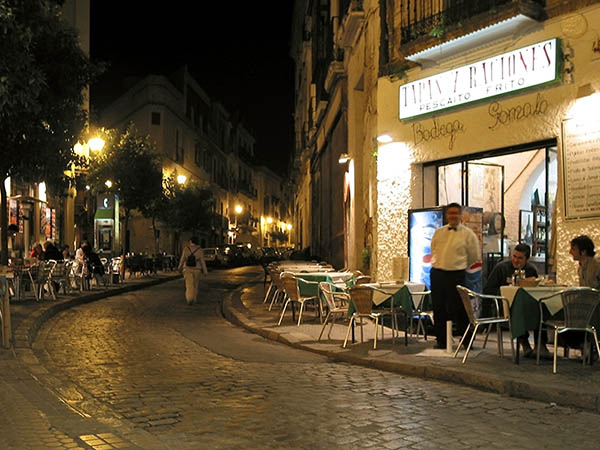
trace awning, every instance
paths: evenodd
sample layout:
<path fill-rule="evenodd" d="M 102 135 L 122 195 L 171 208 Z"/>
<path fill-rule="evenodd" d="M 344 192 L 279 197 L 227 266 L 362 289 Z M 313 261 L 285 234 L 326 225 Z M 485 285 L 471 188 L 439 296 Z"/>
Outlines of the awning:
<path fill-rule="evenodd" d="M 113 219 L 114 221 L 114 209 L 98 209 L 95 214 L 94 218 L 95 220 L 102 219 Z"/>

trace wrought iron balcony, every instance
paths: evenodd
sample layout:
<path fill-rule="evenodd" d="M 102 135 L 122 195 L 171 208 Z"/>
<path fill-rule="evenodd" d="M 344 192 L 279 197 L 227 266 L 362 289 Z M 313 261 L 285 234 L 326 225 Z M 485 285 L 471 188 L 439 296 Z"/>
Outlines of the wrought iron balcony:
<path fill-rule="evenodd" d="M 448 28 L 459 26 L 464 21 L 484 13 L 496 13 L 514 4 L 521 6 L 533 6 L 539 8 L 545 7 L 546 0 L 450 0 L 442 2 L 438 0 L 402 0 L 400 4 L 401 26 L 401 35 L 402 45 L 426 36 L 435 37 L 442 37 Z"/>

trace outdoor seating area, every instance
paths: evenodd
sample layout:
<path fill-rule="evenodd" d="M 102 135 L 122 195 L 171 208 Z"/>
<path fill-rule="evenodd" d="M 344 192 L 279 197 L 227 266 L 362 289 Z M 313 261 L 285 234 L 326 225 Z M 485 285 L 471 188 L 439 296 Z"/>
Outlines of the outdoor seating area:
<path fill-rule="evenodd" d="M 59 295 L 66 295 L 88 291 L 95 289 L 105 289 L 110 286 L 120 284 L 126 278 L 151 276 L 159 271 L 175 271 L 175 258 L 169 255 L 159 255 L 159 257 L 149 257 L 142 255 L 120 257 L 100 258 L 101 267 L 94 267 L 90 264 L 76 260 L 56 260 L 40 261 L 36 259 L 29 259 L 11 260 L 3 275 L 7 277 L 9 298 L 11 302 L 17 302 L 29 300 L 41 301 L 46 300 L 56 300 Z"/>
<path fill-rule="evenodd" d="M 373 340 L 372 349 L 377 350 L 383 343 L 388 348 L 403 352 L 395 345 L 397 338 L 403 338 L 404 347 L 414 347 L 408 353 L 420 352 L 429 356 L 456 358 L 462 352 L 462 364 L 476 359 L 484 354 L 494 355 L 493 347 L 497 347 L 496 356 L 518 365 L 522 363 L 515 340 L 535 329 L 540 333 L 550 331 L 549 345 L 553 352 L 553 372 L 557 373 L 558 347 L 565 346 L 563 358 L 574 359 L 590 366 L 600 352 L 596 330 L 600 327 L 599 292 L 595 289 L 550 285 L 530 284 L 502 286 L 500 296 L 480 294 L 462 286 L 457 287 L 469 320 L 469 327 L 462 336 L 449 336 L 452 343 L 447 350 L 434 348 L 435 339 L 426 340 L 433 321 L 431 293 L 424 284 L 406 281 L 372 282 L 371 277 L 358 271 L 345 268 L 339 271 L 324 261 L 279 261 L 267 265 L 263 302 L 267 311 L 272 311 L 273 325 L 278 328 L 292 323 L 296 327 L 315 327 L 316 342 L 330 343 L 337 342 L 341 348 L 350 349 L 357 343 L 355 328 L 359 326 L 360 334 L 359 346 L 366 339 Z M 566 331 L 581 331 L 581 345 L 579 350 L 569 353 L 570 347 L 561 341 L 560 335 Z M 491 350 L 487 348 L 488 341 L 495 341 Z M 315 314 L 306 315 L 311 309 Z M 540 360 L 538 347 L 537 365 Z"/>

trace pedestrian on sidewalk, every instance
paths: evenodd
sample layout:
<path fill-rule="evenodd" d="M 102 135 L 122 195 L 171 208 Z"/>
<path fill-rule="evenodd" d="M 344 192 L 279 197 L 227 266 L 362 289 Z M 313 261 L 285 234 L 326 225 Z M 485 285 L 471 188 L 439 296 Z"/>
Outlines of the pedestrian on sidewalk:
<path fill-rule="evenodd" d="M 190 239 L 189 243 L 184 249 L 181 256 L 178 267 L 179 271 L 182 272 L 185 280 L 186 290 L 186 301 L 188 305 L 190 305 L 197 302 L 198 298 L 199 288 L 201 276 L 207 274 L 207 269 L 202 248 L 198 243 L 198 237 L 192 236 Z"/>
<path fill-rule="evenodd" d="M 436 348 L 446 348 L 446 323 L 450 318 L 456 325 L 456 331 L 462 336 L 469 325 L 469 320 L 456 287 L 458 285 L 464 285 L 466 270 L 474 263 L 480 260 L 479 242 L 474 232 L 462 224 L 462 206 L 457 203 L 449 203 L 445 209 L 447 224 L 437 229 L 434 233 L 431 243 L 432 266 L 431 275 L 431 287 L 434 317 L 434 327 L 437 341 Z M 466 337 L 465 346 L 470 340 Z"/>

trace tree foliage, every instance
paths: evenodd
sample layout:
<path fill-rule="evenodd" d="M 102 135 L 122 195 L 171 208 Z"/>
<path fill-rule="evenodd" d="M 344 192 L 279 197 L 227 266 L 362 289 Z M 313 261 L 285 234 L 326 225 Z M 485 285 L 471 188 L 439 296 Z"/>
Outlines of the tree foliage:
<path fill-rule="evenodd" d="M 215 218 L 214 207 L 214 198 L 211 190 L 203 187 L 192 181 L 182 185 L 176 182 L 176 172 L 173 172 L 164 184 L 167 203 L 161 218 L 168 226 L 175 230 L 182 231 L 189 231 L 193 233 L 204 232 L 209 232 L 214 223 Z"/>
<path fill-rule="evenodd" d="M 86 88 L 100 69 L 92 64 L 79 45 L 77 33 L 61 16 L 59 2 L 47 0 L 0 0 L 0 96 L 0 181 L 10 176 L 28 182 L 45 181 L 51 191 L 58 192 L 68 181 L 64 173 L 74 157 L 72 149 L 86 123 L 86 113 L 82 108 Z M 7 262 L 7 215 L 3 206 L 0 222 L 2 229 L 2 261 Z M 6 194 L 4 183 L 0 182 L 1 201 L 6 206 Z"/>
<path fill-rule="evenodd" d="M 88 171 L 88 182 L 94 192 L 108 192 L 118 195 L 120 204 L 123 208 L 125 213 L 125 230 L 127 230 L 131 211 L 136 210 L 144 213 L 155 200 L 163 195 L 162 186 L 162 163 L 160 155 L 156 150 L 153 142 L 149 135 L 140 135 L 133 124 L 129 124 L 123 132 L 112 130 L 106 131 L 104 136 L 105 144 L 101 152 L 90 159 Z M 111 185 L 107 186 L 107 180 Z"/>

